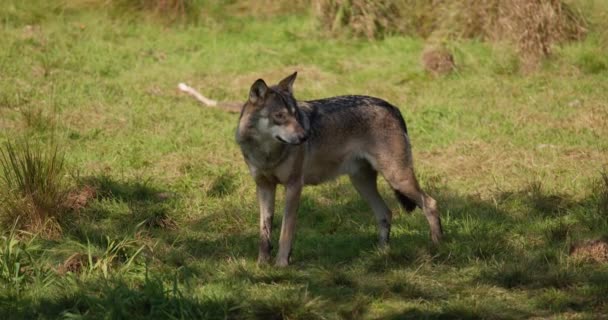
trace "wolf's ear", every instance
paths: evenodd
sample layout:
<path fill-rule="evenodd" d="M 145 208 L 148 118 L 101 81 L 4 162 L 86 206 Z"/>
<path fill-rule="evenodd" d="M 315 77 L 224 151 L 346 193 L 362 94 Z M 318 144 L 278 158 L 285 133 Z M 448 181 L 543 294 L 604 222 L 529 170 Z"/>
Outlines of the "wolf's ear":
<path fill-rule="evenodd" d="M 250 90 L 249 97 L 249 101 L 255 104 L 259 101 L 265 100 L 264 99 L 268 90 L 268 86 L 266 84 L 263 79 L 257 79 L 253 84 Z"/>
<path fill-rule="evenodd" d="M 289 93 L 293 94 L 293 85 L 295 81 L 297 76 L 297 72 L 294 72 L 294 73 L 284 79 L 279 82 L 278 86 L 283 89 L 288 91 Z"/>

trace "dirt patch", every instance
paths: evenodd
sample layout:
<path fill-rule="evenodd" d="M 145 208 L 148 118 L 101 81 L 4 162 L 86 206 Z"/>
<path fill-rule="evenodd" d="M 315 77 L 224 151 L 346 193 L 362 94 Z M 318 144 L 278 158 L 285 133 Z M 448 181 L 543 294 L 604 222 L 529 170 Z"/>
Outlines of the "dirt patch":
<path fill-rule="evenodd" d="M 95 198 L 97 195 L 97 191 L 95 187 L 88 185 L 86 185 L 81 188 L 76 190 L 71 191 L 68 195 L 66 201 L 66 207 L 74 211 L 78 211 L 84 208 L 88 204 L 90 200 Z"/>
<path fill-rule="evenodd" d="M 431 46 L 426 48 L 423 52 L 421 58 L 421 62 L 425 70 L 434 76 L 440 76 L 449 74 L 455 70 L 455 64 L 453 55 L 446 48 L 442 47 Z"/>
<path fill-rule="evenodd" d="M 570 256 L 576 260 L 589 262 L 604 263 L 608 263 L 608 242 L 601 240 L 590 240 L 579 244 L 573 245 L 570 250 Z"/>
<path fill-rule="evenodd" d="M 151 217 L 146 220 L 145 225 L 149 228 L 156 228 L 170 230 L 175 230 L 179 227 L 178 226 L 175 220 L 170 217 L 166 215 L 162 214 L 163 215 L 159 215 Z"/>
<path fill-rule="evenodd" d="M 56 270 L 58 274 L 63 275 L 69 272 L 77 274 L 82 272 L 82 270 L 88 266 L 88 259 L 87 255 L 80 253 L 74 253 L 65 260 L 64 263 L 59 265 Z"/>

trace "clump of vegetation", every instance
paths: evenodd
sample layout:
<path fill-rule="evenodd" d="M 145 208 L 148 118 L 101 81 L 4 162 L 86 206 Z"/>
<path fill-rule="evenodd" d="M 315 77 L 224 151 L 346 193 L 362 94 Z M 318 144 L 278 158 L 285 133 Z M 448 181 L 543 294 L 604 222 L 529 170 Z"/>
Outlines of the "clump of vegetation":
<path fill-rule="evenodd" d="M 313 5 L 315 14 L 322 27 L 333 34 L 346 32 L 356 36 L 364 36 L 370 39 L 381 38 L 388 34 L 403 34 L 427 36 L 433 29 L 434 18 L 433 13 L 434 1 L 427 1 L 409 0 L 405 1 L 391 0 L 375 1 L 353 0 L 314 0 Z"/>
<path fill-rule="evenodd" d="M 423 52 L 421 57 L 421 61 L 423 66 L 426 71 L 435 76 L 447 75 L 448 74 L 455 70 L 456 64 L 455 66 L 454 58 L 450 51 L 446 48 L 441 46 L 428 46 Z"/>
<path fill-rule="evenodd" d="M 565 41 L 578 40 L 584 37 L 586 30 L 584 20 L 567 5 L 560 0 L 509 0 L 500 2 L 498 9 L 498 17 L 494 32 L 498 40 L 506 40 L 514 43 L 518 50 L 525 70 L 535 69 L 541 59 L 550 55 L 555 45 Z"/>
<path fill-rule="evenodd" d="M 35 237 L 31 237 L 29 240 L 25 241 L 19 237 L 19 232 L 15 229 L 15 224 L 7 234 L 0 236 L 0 283 L 2 287 L 19 291 L 27 282 L 31 281 L 33 277 L 41 275 L 35 273 L 39 270 L 35 267 L 35 263 L 33 256 L 40 248 L 34 244 Z"/>
<path fill-rule="evenodd" d="M 314 5 L 317 19 L 324 28 L 333 33 L 345 31 L 356 36 L 364 36 L 371 39 L 380 38 L 388 34 L 399 34 L 416 35 L 425 37 L 476 38 L 498 42 L 506 41 L 513 44 L 518 50 L 525 70 L 535 68 L 542 58 L 550 55 L 555 45 L 565 41 L 581 39 L 586 33 L 586 23 L 579 14 L 561 0 L 505 0 L 425 1 L 410 0 L 406 1 L 386 0 L 373 2 L 353 0 L 315 0 Z"/>
<path fill-rule="evenodd" d="M 141 255 L 142 251 L 146 248 L 146 245 L 139 245 L 138 241 L 130 238 L 126 238 L 119 240 L 114 240 L 106 237 L 102 248 L 95 248 L 90 242 L 80 247 L 87 252 L 76 252 L 66 259 L 63 264 L 59 266 L 58 271 L 61 274 L 68 272 L 77 273 L 82 273 L 89 275 L 100 273 L 104 278 L 108 278 L 113 270 L 117 270 L 124 274 L 130 270 L 130 268 Z"/>
<path fill-rule="evenodd" d="M 44 150 L 40 145 L 31 145 L 26 139 L 15 143 L 7 142 L 0 150 L 0 166 L 2 170 L 2 188 L 0 194 L 2 201 L 0 208 L 0 221 L 5 227 L 15 224 L 19 230 L 27 230 L 41 233 L 49 236 L 56 235 L 60 232 L 59 219 L 66 211 L 66 201 L 68 194 L 68 187 L 64 177 L 64 167 L 63 156 L 55 146 Z"/>

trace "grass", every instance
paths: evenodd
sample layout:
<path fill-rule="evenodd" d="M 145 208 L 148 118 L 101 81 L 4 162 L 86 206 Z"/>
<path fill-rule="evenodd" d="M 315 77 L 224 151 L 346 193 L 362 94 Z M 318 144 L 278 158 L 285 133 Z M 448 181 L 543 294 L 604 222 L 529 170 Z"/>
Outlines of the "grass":
<path fill-rule="evenodd" d="M 3 202 L 1 214 L 3 225 L 7 227 L 13 224 L 21 229 L 51 234 L 59 232 L 58 221 L 67 209 L 66 202 L 68 195 L 68 188 L 65 182 L 63 167 L 63 156 L 58 152 L 56 147 L 51 147 L 47 150 L 40 150 L 44 147 L 30 145 L 27 139 L 16 143 L 8 142 L 0 149 L 0 165 L 3 175 L 1 198 Z"/>
<path fill-rule="evenodd" d="M 64 8 L 41 1 L 6 1 L 0 5 L 0 142 L 25 136 L 33 143 L 57 143 L 65 155 L 65 169 L 75 177 L 72 184 L 93 190 L 84 205 L 61 219 L 62 237 L 52 239 L 8 231 L 1 240 L 0 318 L 135 318 L 279 319 L 596 318 L 607 314 L 608 274 L 605 264 L 574 261 L 568 255 L 571 243 L 604 237 L 608 231 L 606 168 L 608 161 L 608 93 L 605 34 L 593 28 L 584 41 L 561 46 L 539 71 L 526 77 L 517 73 L 515 52 L 474 41 L 448 43 L 459 69 L 450 76 L 434 78 L 425 73 L 418 60 L 425 45 L 419 38 L 390 36 L 380 41 L 328 39 L 317 33 L 314 19 L 307 14 L 289 14 L 263 18 L 226 14 L 190 25 L 171 25 L 116 16 L 112 8 Z M 210 109 L 204 109 L 175 89 L 178 82 L 186 82 L 214 99 L 241 101 L 256 78 L 275 81 L 296 70 L 300 73 L 295 88 L 297 98 L 308 99 L 351 93 L 376 95 L 400 106 L 410 130 L 420 182 L 439 202 L 447 235 L 445 243 L 436 249 L 429 245 L 428 227 L 421 212 L 402 213 L 384 181 L 380 187 L 395 215 L 391 248 L 387 251 L 377 250 L 374 216 L 345 179 L 303 191 L 292 268 L 257 267 L 257 205 L 254 186 L 233 139 L 237 116 Z M 28 251 L 15 257 L 5 247 Z"/>

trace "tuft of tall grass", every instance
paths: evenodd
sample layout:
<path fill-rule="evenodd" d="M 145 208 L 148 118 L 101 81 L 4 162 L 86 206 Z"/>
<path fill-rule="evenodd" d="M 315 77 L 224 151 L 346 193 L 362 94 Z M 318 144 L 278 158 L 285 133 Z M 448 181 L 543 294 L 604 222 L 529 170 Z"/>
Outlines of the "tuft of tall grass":
<path fill-rule="evenodd" d="M 58 220 L 66 211 L 66 201 L 68 193 L 68 188 L 64 175 L 64 163 L 63 156 L 54 145 L 46 148 L 39 145 L 32 145 L 26 140 L 20 140 L 15 143 L 9 141 L 0 148 L 0 167 L 2 171 L 0 195 L 1 202 L 0 207 L 0 223 L 4 225 L 15 225 L 19 229 L 39 232 L 50 236 L 58 234 L 60 230 Z"/>
<path fill-rule="evenodd" d="M 119 240 L 114 240 L 106 237 L 106 245 L 103 251 L 96 251 L 89 241 L 85 247 L 83 244 L 83 248 L 86 249 L 86 261 L 84 261 L 85 270 L 81 270 L 88 274 L 92 274 L 99 271 L 105 279 L 110 276 L 112 270 L 117 270 L 122 274 L 128 272 L 133 264 L 140 256 L 146 245 L 138 245 L 136 240 L 127 238 Z"/>

